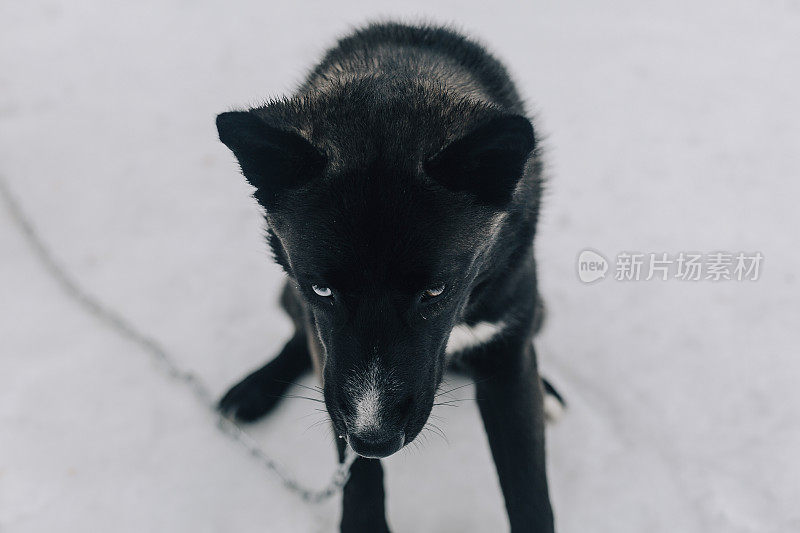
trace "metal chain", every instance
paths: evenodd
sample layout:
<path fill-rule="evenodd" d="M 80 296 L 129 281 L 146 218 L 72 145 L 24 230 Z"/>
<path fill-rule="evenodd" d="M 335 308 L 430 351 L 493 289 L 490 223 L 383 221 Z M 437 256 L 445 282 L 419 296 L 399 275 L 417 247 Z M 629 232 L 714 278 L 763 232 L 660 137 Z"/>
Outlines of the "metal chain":
<path fill-rule="evenodd" d="M 335 471 L 327 485 L 317 491 L 305 487 L 285 470 L 261 448 L 253 438 L 231 419 L 221 415 L 217 410 L 214 396 L 198 375 L 181 367 L 173 356 L 154 338 L 140 331 L 128 320 L 80 286 L 58 261 L 34 228 L 30 218 L 23 210 L 11 191 L 4 177 L 0 175 L 0 191 L 9 208 L 9 212 L 38 259 L 66 294 L 88 313 L 109 327 L 118 334 L 151 355 L 165 370 L 166 375 L 187 387 L 201 404 L 217 418 L 217 426 L 222 433 L 241 446 L 267 470 L 279 478 L 284 487 L 308 503 L 321 503 L 339 492 L 348 480 L 350 467 L 357 455 L 347 446 L 345 459 Z"/>

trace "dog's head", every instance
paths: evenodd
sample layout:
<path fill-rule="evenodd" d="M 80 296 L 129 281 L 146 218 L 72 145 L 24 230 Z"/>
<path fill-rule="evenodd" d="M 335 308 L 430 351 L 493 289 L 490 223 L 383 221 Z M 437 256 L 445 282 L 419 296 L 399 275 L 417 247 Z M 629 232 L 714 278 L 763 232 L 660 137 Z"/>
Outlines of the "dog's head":
<path fill-rule="evenodd" d="M 427 421 L 444 371 L 448 338 L 466 306 L 494 243 L 535 143 L 531 123 L 523 117 L 485 109 L 458 114 L 458 110 L 420 109 L 409 111 L 397 102 L 362 101 L 360 107 L 323 106 L 287 100 L 249 111 L 223 113 L 216 119 L 220 138 L 235 155 L 247 180 L 256 188 L 254 196 L 265 209 L 271 243 L 276 258 L 299 289 L 324 352 L 323 371 L 325 402 L 335 428 L 361 456 L 378 457 L 390 455 L 415 438 Z"/>

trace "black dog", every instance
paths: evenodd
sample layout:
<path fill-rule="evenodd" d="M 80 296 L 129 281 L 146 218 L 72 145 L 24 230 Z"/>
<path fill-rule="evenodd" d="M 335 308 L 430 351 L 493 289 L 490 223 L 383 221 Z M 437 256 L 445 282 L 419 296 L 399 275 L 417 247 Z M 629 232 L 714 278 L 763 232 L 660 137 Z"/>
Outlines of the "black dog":
<path fill-rule="evenodd" d="M 276 358 L 232 388 L 220 402 L 221 409 L 246 422 L 257 419 L 271 409 L 290 383 L 313 366 L 323 381 L 326 406 L 338 439 L 340 458 L 347 444 L 359 454 L 344 490 L 341 531 L 387 532 L 380 460 L 412 441 L 425 426 L 446 367 L 453 365 L 475 377 L 477 402 L 485 425 L 513 531 L 553 532 L 553 522 L 545 470 L 543 390 L 531 341 L 542 320 L 533 249 L 541 186 L 541 167 L 536 136 L 506 69 L 480 46 L 447 29 L 379 23 L 341 40 L 319 63 L 294 95 L 251 110 L 223 113 L 216 118 L 220 139 L 233 151 L 265 212 L 271 249 L 288 276 L 281 303 L 294 322 L 296 333 Z"/>

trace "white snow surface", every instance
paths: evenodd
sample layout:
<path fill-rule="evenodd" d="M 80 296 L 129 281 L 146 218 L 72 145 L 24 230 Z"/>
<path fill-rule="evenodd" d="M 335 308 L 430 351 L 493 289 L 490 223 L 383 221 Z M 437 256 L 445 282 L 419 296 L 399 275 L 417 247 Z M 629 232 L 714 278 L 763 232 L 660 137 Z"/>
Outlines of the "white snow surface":
<path fill-rule="evenodd" d="M 150 0 L 126 2 L 32 1 L 0 2 L 0 170 L 47 242 L 81 283 L 163 343 L 219 393 L 277 352 L 291 329 L 275 303 L 283 275 L 270 261 L 259 213 L 228 151 L 216 138 L 214 114 L 289 92 L 326 47 L 351 27 L 379 17 L 454 22 L 483 40 L 508 64 L 546 140 L 549 181 L 537 244 L 542 290 L 551 313 L 537 346 L 544 370 L 571 404 L 562 421 L 548 429 L 549 476 L 559 532 L 800 532 L 800 337 L 798 211 L 800 180 L 800 4 L 795 0 L 733 1 L 597 2 L 289 2 Z M 102 531 L 239 532 L 335 532 L 340 514 L 337 498 L 317 507 L 301 503 L 217 430 L 213 418 L 143 353 L 76 307 L 45 273 L 4 208 L 0 208 L 0 532 Z M 432 434 L 385 461 L 389 520 L 395 532 L 490 532 L 508 529 L 500 491 L 474 401 L 435 410 L 449 443 Z M 579 282 L 574 259 L 587 246 L 603 252 L 761 251 L 766 259 L 757 282 Z M 251 431 L 267 451 L 309 485 L 323 485 L 336 464 L 331 433 L 315 403 L 292 398 Z"/>

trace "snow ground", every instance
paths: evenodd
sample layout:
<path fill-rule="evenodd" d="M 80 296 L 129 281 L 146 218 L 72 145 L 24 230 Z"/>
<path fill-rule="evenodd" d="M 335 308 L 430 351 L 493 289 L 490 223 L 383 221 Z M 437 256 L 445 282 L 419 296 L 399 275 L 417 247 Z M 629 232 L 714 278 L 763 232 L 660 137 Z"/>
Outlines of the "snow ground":
<path fill-rule="evenodd" d="M 547 135 L 551 178 L 537 247 L 551 317 L 538 345 L 546 373 L 562 388 L 572 406 L 564 420 L 549 430 L 549 470 L 560 532 L 800 532 L 800 388 L 797 215 L 800 168 L 800 4 L 795 0 L 750 1 L 569 3 L 423 2 L 357 4 L 147 0 L 139 2 L 3 2 L 0 6 L 0 169 L 49 243 L 80 281 L 166 345 L 219 392 L 275 352 L 290 330 L 274 303 L 281 278 L 261 241 L 259 215 L 225 148 L 215 139 L 214 113 L 290 90 L 335 35 L 378 14 L 455 21 L 480 36 L 508 63 Z M 288 494 L 224 437 L 186 392 L 161 376 L 150 359 L 76 308 L 45 274 L 3 209 L 0 218 L 0 527 L 2 533 L 57 531 L 334 532 L 339 503 L 308 507 Z M 396 532 L 488 532 L 506 528 L 501 498 L 475 407 L 464 401 L 461 408 L 437 411 L 449 441 L 433 438 L 386 461 L 390 520 Z M 578 282 L 575 257 L 586 246 L 614 255 L 620 251 L 761 251 L 766 259 L 757 283 Z M 329 433 L 312 403 L 292 399 L 252 431 L 264 447 L 310 484 L 323 485 L 335 462 Z"/>

